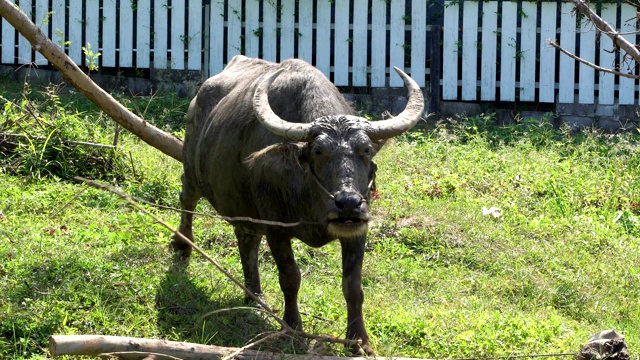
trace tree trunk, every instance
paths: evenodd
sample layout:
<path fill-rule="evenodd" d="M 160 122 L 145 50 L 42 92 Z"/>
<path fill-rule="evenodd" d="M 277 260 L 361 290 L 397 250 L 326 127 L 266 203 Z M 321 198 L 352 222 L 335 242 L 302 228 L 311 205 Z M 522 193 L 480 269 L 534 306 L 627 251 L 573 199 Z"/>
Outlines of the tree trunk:
<path fill-rule="evenodd" d="M 0 15 L 4 18 L 22 35 L 31 43 L 34 50 L 39 52 L 61 71 L 65 79 L 75 87 L 115 121 L 150 145 L 178 161 L 182 161 L 182 141 L 171 135 L 151 125 L 124 107 L 95 83 L 58 47 L 20 10 L 8 0 L 0 0 Z"/>

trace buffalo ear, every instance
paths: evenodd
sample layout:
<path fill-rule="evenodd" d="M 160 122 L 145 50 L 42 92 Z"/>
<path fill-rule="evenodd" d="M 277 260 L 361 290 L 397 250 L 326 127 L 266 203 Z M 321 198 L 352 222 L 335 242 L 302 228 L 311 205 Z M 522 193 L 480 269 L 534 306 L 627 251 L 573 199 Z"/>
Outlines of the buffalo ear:
<path fill-rule="evenodd" d="M 298 161 L 300 164 L 307 163 L 309 159 L 310 155 L 310 148 L 309 143 L 304 142 L 306 143 L 297 143 L 297 157 Z"/>
<path fill-rule="evenodd" d="M 381 139 L 375 140 L 373 141 L 373 145 L 377 152 L 383 148 L 387 142 L 388 138 L 383 138 L 385 139 Z M 393 115 L 387 110 L 386 110 L 382 112 L 381 116 L 382 120 L 385 120 L 393 118 Z"/>
<path fill-rule="evenodd" d="M 371 160 L 371 165 L 370 170 L 368 176 L 369 181 L 372 185 L 370 190 L 373 191 L 377 190 L 376 189 L 375 184 L 376 173 L 378 168 L 376 163 L 372 161 Z"/>

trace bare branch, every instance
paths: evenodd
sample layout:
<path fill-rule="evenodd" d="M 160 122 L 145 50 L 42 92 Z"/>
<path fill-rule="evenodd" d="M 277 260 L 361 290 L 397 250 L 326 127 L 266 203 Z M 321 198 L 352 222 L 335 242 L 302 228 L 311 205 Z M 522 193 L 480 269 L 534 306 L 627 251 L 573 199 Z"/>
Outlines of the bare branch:
<path fill-rule="evenodd" d="M 572 0 L 578 11 L 584 15 L 601 31 L 611 38 L 615 45 L 622 49 L 634 59 L 638 63 L 640 63 L 640 52 L 636 47 L 636 46 L 628 41 L 618 33 L 615 29 L 599 16 L 589 7 L 588 3 L 583 0 Z"/>
<path fill-rule="evenodd" d="M 103 353 L 96 356 L 104 360 L 118 359 L 123 360 L 141 360 L 183 360 L 183 359 L 176 357 L 168 355 L 156 353 L 148 353 L 136 351 L 127 351 L 123 352 L 117 352 Z"/>
<path fill-rule="evenodd" d="M 609 73 L 616 75 L 630 78 L 635 79 L 640 79 L 640 76 L 631 74 L 627 74 L 613 70 L 601 67 L 597 65 L 587 61 L 575 55 L 563 48 L 559 45 L 552 39 L 547 39 L 548 44 L 552 46 L 573 59 L 582 63 L 599 71 Z"/>
<path fill-rule="evenodd" d="M 284 320 L 277 316 L 271 308 L 259 297 L 246 287 L 214 259 L 201 249 L 188 238 L 179 232 L 167 223 L 153 214 L 133 200 L 129 195 L 109 185 L 97 181 L 91 180 L 77 176 L 73 178 L 91 186 L 111 192 L 119 196 L 140 211 L 154 219 L 157 222 L 178 236 L 187 243 L 198 253 L 210 262 L 229 279 L 240 288 L 244 290 L 247 295 L 263 308 L 266 313 L 280 324 L 285 333 L 316 340 L 343 344 L 348 346 L 361 344 L 361 340 L 355 340 L 343 339 L 327 336 L 322 336 L 311 334 L 291 328 Z"/>
<path fill-rule="evenodd" d="M 222 358 L 221 360 L 229 360 L 233 359 L 237 356 L 244 351 L 270 339 L 281 336 L 286 334 L 286 331 L 278 331 L 267 335 L 260 339 L 246 345 L 238 349 L 232 353 Z"/>
<path fill-rule="evenodd" d="M 201 249 L 188 238 L 175 229 L 170 225 L 150 212 L 135 201 L 127 194 L 107 184 L 77 176 L 73 178 L 93 187 L 109 191 L 119 196 L 137 209 L 154 219 L 157 222 L 178 236 L 187 243 L 198 253 L 210 262 L 220 271 L 235 284 L 245 291 L 246 294 L 259 305 L 265 309 L 268 313 L 286 329 L 293 331 L 286 322 L 275 315 L 269 306 L 261 299 L 245 286 L 215 260 Z"/>

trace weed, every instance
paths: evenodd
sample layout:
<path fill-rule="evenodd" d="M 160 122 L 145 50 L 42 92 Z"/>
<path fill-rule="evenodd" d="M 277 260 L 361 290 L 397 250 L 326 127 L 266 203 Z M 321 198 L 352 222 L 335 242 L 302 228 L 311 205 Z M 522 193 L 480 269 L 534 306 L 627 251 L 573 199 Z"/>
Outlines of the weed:
<path fill-rule="evenodd" d="M 85 56 L 85 63 L 87 67 L 89 72 L 94 71 L 98 71 L 99 69 L 98 63 L 98 59 L 101 55 L 100 51 L 96 53 L 95 54 L 91 47 L 91 43 L 87 43 L 86 47 L 82 46 L 82 50 Z"/>

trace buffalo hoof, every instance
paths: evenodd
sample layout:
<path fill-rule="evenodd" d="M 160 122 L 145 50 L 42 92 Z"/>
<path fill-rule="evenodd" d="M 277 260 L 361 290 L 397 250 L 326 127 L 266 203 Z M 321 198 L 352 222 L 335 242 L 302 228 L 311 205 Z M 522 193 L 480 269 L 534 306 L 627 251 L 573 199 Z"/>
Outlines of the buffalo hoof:
<path fill-rule="evenodd" d="M 364 356 L 375 356 L 375 352 L 372 347 L 368 342 L 364 344 L 351 346 L 351 351 L 353 355 Z"/>
<path fill-rule="evenodd" d="M 170 247 L 174 252 L 177 256 L 184 258 L 189 258 L 193 250 L 191 246 L 180 240 L 173 238 L 170 243 Z"/>

